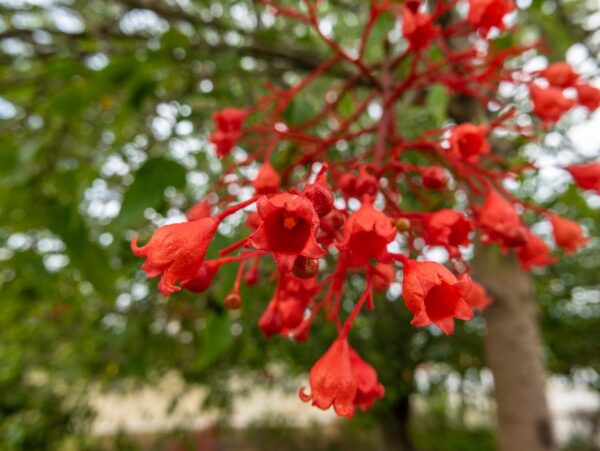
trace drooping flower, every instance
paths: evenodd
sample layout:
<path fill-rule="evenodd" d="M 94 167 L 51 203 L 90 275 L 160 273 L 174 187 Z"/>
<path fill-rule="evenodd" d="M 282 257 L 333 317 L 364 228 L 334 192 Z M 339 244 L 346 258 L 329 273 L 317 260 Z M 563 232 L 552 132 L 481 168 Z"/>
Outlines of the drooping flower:
<path fill-rule="evenodd" d="M 201 266 L 210 243 L 217 230 L 220 220 L 216 217 L 209 217 L 193 221 L 163 226 L 156 230 L 147 244 L 138 248 L 137 237 L 132 240 L 131 247 L 134 254 L 139 257 L 146 258 L 142 268 L 150 278 L 162 275 L 158 287 L 161 293 L 167 297 L 182 289 L 174 283 L 190 280 L 196 276 Z"/>
<path fill-rule="evenodd" d="M 387 245 L 396 238 L 397 230 L 393 225 L 391 219 L 385 214 L 377 209 L 369 202 L 365 201 L 358 210 L 349 217 L 345 225 L 341 242 L 336 242 L 336 246 L 341 250 L 345 252 L 348 258 L 348 262 L 350 266 L 363 266 L 369 263 L 371 258 L 384 263 L 389 261 L 387 249 Z"/>
<path fill-rule="evenodd" d="M 570 65 L 565 62 L 557 62 L 550 65 L 540 72 L 540 75 L 546 79 L 551 85 L 560 88 L 565 88 L 573 86 L 579 78 L 578 74 L 574 72 Z"/>
<path fill-rule="evenodd" d="M 483 36 L 486 36 L 491 28 L 497 28 L 501 30 L 505 29 L 504 17 L 515 9 L 514 4 L 512 0 L 469 0 L 468 22 L 479 30 Z"/>
<path fill-rule="evenodd" d="M 583 163 L 579 164 L 574 164 L 565 168 L 571 175 L 577 185 L 581 188 L 594 191 L 598 194 L 600 194 L 600 163 Z"/>
<path fill-rule="evenodd" d="M 552 86 L 544 88 L 534 83 L 529 84 L 530 95 L 533 105 L 533 112 L 543 121 L 549 123 L 553 123 L 558 121 L 564 113 L 571 109 L 575 104 L 575 100 L 566 98 L 563 94 L 562 89 Z"/>
<path fill-rule="evenodd" d="M 484 125 L 477 126 L 469 123 L 465 123 L 454 127 L 451 133 L 450 138 L 451 152 L 458 157 L 471 162 L 476 162 L 479 156 L 490 153 L 491 147 L 486 138 L 488 128 Z"/>
<path fill-rule="evenodd" d="M 600 107 L 600 89 L 596 88 L 596 87 L 586 83 L 578 84 L 575 88 L 577 92 L 578 98 L 578 103 L 586 108 L 592 112 Z"/>
<path fill-rule="evenodd" d="M 546 243 L 537 235 L 530 231 L 529 230 L 526 236 L 525 244 L 516 249 L 516 253 L 523 269 L 528 270 L 534 267 L 544 267 L 552 264 L 556 262 L 556 258 L 550 254 L 550 250 Z"/>
<path fill-rule="evenodd" d="M 566 218 L 553 214 L 549 214 L 548 216 L 552 226 L 553 234 L 556 244 L 560 247 L 567 253 L 574 253 L 582 246 L 586 244 L 589 240 L 585 237 L 579 224 Z"/>
<path fill-rule="evenodd" d="M 376 263 L 375 268 L 375 273 L 372 279 L 373 288 L 378 292 L 382 293 L 388 290 L 391 283 L 395 280 L 396 276 L 396 268 L 391 264 Z"/>
<path fill-rule="evenodd" d="M 226 108 L 213 114 L 213 119 L 217 129 L 211 134 L 210 139 L 212 143 L 216 145 L 217 156 L 223 157 L 229 154 L 241 136 L 241 128 L 248 114 L 245 110 L 234 108 Z"/>
<path fill-rule="evenodd" d="M 282 316 L 278 306 L 279 300 L 276 296 L 269 303 L 266 309 L 261 316 L 258 323 L 260 329 L 262 330 L 266 337 L 270 337 L 282 331 L 284 325 Z"/>
<path fill-rule="evenodd" d="M 253 184 L 257 195 L 266 195 L 278 193 L 281 182 L 281 178 L 268 160 L 267 162 L 263 163 Z"/>
<path fill-rule="evenodd" d="M 454 330 L 454 318 L 468 320 L 474 315 L 465 298 L 471 289 L 471 281 L 469 276 L 465 275 L 458 279 L 444 266 L 435 262 L 418 262 L 414 260 L 407 260 L 404 264 L 404 275 L 402 288 L 404 301 L 407 307 L 414 314 L 411 324 L 422 327 L 434 324 L 441 329 L 444 334 L 451 334 Z"/>
<path fill-rule="evenodd" d="M 353 401 L 354 406 L 359 408 L 363 411 L 369 410 L 375 401 L 383 397 L 385 393 L 385 389 L 383 385 L 379 383 L 377 373 L 374 368 L 362 359 L 355 350 L 350 347 L 349 352 L 352 371 L 356 384 L 357 389 L 355 397 Z"/>
<path fill-rule="evenodd" d="M 441 167 L 437 166 L 429 166 L 421 171 L 422 182 L 424 186 L 430 189 L 437 190 L 441 190 L 446 188 L 448 181 L 448 177 L 445 170 Z"/>
<path fill-rule="evenodd" d="M 483 204 L 477 215 L 479 225 L 483 232 L 482 241 L 485 243 L 497 242 L 504 247 L 513 247 L 523 245 L 525 242 L 527 231 L 514 207 L 495 191 L 490 189 L 487 194 Z"/>
<path fill-rule="evenodd" d="M 423 221 L 425 232 L 424 238 L 427 244 L 446 246 L 451 254 L 457 254 L 459 246 L 465 246 L 470 244 L 469 234 L 472 230 L 472 223 L 461 213 L 457 211 L 448 209 L 443 209 L 424 216 Z"/>
<path fill-rule="evenodd" d="M 300 389 L 300 398 L 305 402 L 312 401 L 312 405 L 324 410 L 332 406 L 338 415 L 350 418 L 354 415 L 355 409 L 354 401 L 357 393 L 357 385 L 353 371 L 350 356 L 350 349 L 347 339 L 340 337 L 334 341 L 327 351 L 313 366 L 309 375 L 310 395 L 305 393 L 304 388 Z"/>
<path fill-rule="evenodd" d="M 321 258 L 325 253 L 319 246 L 316 240 L 315 235 L 319 225 L 319 218 L 310 201 L 304 196 L 286 193 L 281 193 L 268 198 L 264 196 L 259 199 L 257 209 L 261 222 L 258 228 L 249 238 L 249 242 L 254 248 L 272 252 L 280 272 L 290 272 L 297 257 L 301 255 L 306 257 L 315 258 Z"/>
<path fill-rule="evenodd" d="M 213 264 L 209 262 L 204 262 L 200 267 L 194 276 L 190 279 L 186 280 L 181 283 L 182 287 L 192 292 L 201 293 L 207 290 L 211 284 L 214 277 L 219 269 L 219 265 Z"/>
<path fill-rule="evenodd" d="M 487 308 L 493 301 L 493 300 L 488 294 L 483 286 L 476 281 L 472 281 L 471 289 L 468 294 L 465 298 L 466 301 L 472 309 L 476 309 L 481 311 Z"/>
<path fill-rule="evenodd" d="M 439 29 L 433 22 L 431 15 L 425 12 L 414 11 L 403 5 L 402 12 L 402 31 L 404 36 L 408 41 L 411 48 L 415 50 L 422 50 L 429 46 L 430 42 L 437 34 Z"/>

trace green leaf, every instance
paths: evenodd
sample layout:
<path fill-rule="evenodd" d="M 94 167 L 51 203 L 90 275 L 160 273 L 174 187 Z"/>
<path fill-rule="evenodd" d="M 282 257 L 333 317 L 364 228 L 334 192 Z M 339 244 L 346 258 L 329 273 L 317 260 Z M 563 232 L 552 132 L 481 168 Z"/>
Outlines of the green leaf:
<path fill-rule="evenodd" d="M 370 34 L 365 47 L 365 57 L 367 61 L 375 61 L 380 59 L 384 54 L 384 47 L 385 38 L 387 35 L 393 28 L 396 22 L 396 20 L 392 14 L 386 12 L 379 15 L 376 22 L 371 30 Z"/>
<path fill-rule="evenodd" d="M 430 113 L 440 122 L 442 122 L 446 119 L 449 100 L 449 96 L 445 85 L 435 84 L 429 88 L 426 99 L 426 106 Z"/>
<path fill-rule="evenodd" d="M 203 345 L 196 365 L 201 368 L 211 363 L 221 355 L 232 343 L 234 338 L 230 331 L 231 323 L 227 315 L 214 312 L 206 318 L 206 325 L 203 336 Z"/>
<path fill-rule="evenodd" d="M 291 102 L 282 114 L 286 122 L 292 125 L 298 125 L 303 123 L 307 121 L 314 116 L 315 112 L 315 108 L 311 103 L 304 99 L 296 97 Z"/>

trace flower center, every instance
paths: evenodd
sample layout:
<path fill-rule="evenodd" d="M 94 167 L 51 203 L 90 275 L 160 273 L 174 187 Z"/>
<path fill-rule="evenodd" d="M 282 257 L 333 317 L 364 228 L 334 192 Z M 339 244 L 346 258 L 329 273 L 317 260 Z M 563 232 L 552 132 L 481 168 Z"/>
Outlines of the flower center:
<path fill-rule="evenodd" d="M 288 217 L 284 219 L 283 224 L 286 229 L 291 230 L 297 225 L 297 219 L 292 217 Z"/>

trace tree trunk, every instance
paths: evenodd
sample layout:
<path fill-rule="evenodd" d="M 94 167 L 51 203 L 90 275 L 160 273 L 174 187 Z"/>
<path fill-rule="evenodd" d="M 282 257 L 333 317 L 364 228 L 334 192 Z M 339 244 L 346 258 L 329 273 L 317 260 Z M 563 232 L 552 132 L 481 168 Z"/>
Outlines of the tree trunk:
<path fill-rule="evenodd" d="M 385 423 L 383 431 L 386 451 L 414 451 L 415 449 L 410 436 L 410 397 L 407 395 L 400 398 L 396 404 L 392 408 L 390 413 L 392 417 L 391 421 Z"/>
<path fill-rule="evenodd" d="M 531 276 L 526 272 L 522 271 L 513 255 L 507 256 L 501 255 L 497 248 L 480 246 L 473 264 L 474 278 L 483 284 L 494 299 L 494 303 L 485 311 L 484 315 L 487 325 L 485 344 L 488 365 L 494 376 L 497 422 L 498 450 L 503 451 L 543 451 L 556 450 L 552 430 L 552 426 L 545 396 L 545 371 L 537 321 L 537 312 Z"/>

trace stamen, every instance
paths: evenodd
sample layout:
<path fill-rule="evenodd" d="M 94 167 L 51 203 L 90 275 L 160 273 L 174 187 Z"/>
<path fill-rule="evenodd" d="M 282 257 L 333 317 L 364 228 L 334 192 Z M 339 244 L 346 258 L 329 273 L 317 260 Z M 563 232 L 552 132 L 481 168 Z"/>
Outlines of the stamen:
<path fill-rule="evenodd" d="M 284 227 L 288 229 L 289 230 L 293 229 L 297 224 L 297 219 L 292 217 L 287 217 L 289 218 L 285 218 L 283 222 Z"/>

